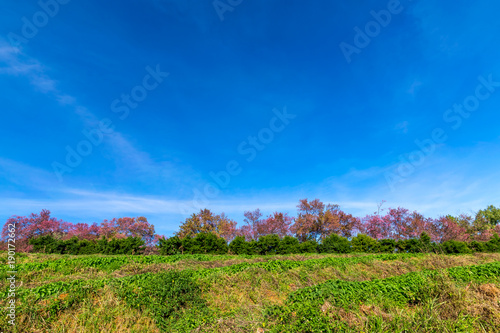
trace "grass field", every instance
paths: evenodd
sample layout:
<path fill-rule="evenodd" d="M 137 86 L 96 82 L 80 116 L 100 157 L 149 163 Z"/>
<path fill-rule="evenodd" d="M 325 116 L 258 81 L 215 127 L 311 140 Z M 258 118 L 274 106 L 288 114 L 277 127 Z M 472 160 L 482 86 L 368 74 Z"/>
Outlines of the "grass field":
<path fill-rule="evenodd" d="M 500 254 L 483 254 L 469 255 L 401 254 L 381 254 L 256 256 L 202 255 L 166 256 L 86 256 L 22 254 L 17 258 L 16 323 L 15 330 L 8 324 L 6 315 L 1 315 L 0 326 L 4 332 L 406 332 L 500 332 Z M 1 306 L 5 310 L 8 289 L 6 255 L 2 252 L 0 274 Z"/>

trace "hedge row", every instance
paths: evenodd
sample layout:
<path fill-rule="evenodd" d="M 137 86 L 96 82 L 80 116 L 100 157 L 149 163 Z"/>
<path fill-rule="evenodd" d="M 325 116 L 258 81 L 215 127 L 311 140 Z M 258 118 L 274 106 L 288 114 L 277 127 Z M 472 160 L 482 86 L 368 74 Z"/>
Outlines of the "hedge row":
<path fill-rule="evenodd" d="M 213 234 L 200 233 L 193 238 L 188 237 L 184 238 L 172 237 L 166 240 L 162 239 L 159 244 L 160 253 L 166 255 L 183 254 L 187 253 L 192 254 L 202 253 L 209 254 L 224 254 L 229 253 L 233 254 L 260 255 L 306 253 L 349 253 L 353 252 L 376 253 L 440 253 L 453 254 L 479 252 L 500 252 L 500 238 L 496 234 L 487 242 L 474 241 L 469 243 L 452 240 L 439 244 L 431 242 L 430 238 L 426 233 L 422 233 L 419 239 L 398 240 L 388 239 L 376 240 L 366 235 L 360 234 L 350 240 L 346 238 L 333 234 L 325 238 L 319 243 L 314 240 L 301 242 L 296 238 L 289 236 L 281 238 L 276 235 L 264 235 L 257 240 L 246 241 L 244 237 L 236 237 L 229 245 L 222 239 Z"/>
<path fill-rule="evenodd" d="M 98 240 L 80 240 L 76 237 L 66 240 L 56 239 L 49 235 L 35 238 L 29 240 L 29 244 L 33 246 L 33 251 L 54 254 L 71 254 L 75 255 L 88 254 L 142 254 L 144 251 L 144 247 L 145 242 L 139 237 L 131 237 L 120 239 L 111 239 L 109 240 L 104 237 Z"/>
<path fill-rule="evenodd" d="M 350 240 L 346 238 L 333 234 L 325 238 L 320 242 L 313 240 L 302 242 L 291 236 L 281 238 L 277 235 L 264 235 L 257 240 L 246 241 L 242 236 L 237 237 L 228 245 L 225 240 L 211 233 L 198 233 L 195 238 L 187 237 L 183 238 L 175 237 L 160 240 L 158 245 L 160 254 L 167 255 L 194 254 L 208 254 L 267 255 L 304 253 L 349 253 L 353 252 L 374 253 L 441 253 L 452 254 L 482 252 L 500 252 L 500 237 L 496 234 L 487 242 L 473 241 L 469 243 L 452 240 L 439 244 L 431 242 L 429 237 L 425 232 L 417 239 L 398 240 L 388 239 L 376 240 L 366 235 L 360 234 Z M 142 254 L 144 250 L 144 241 L 138 237 L 130 237 L 122 239 L 113 239 L 109 240 L 104 237 L 98 240 L 80 240 L 75 237 L 68 240 L 58 240 L 48 235 L 29 240 L 34 252 L 62 254 Z"/>

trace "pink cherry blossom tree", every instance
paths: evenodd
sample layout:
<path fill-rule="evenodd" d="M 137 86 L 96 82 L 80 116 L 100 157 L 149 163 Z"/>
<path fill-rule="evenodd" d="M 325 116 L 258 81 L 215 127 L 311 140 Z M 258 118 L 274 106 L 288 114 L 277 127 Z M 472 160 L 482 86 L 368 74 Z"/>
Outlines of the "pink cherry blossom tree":
<path fill-rule="evenodd" d="M 461 225 L 452 217 L 448 215 L 449 216 L 443 216 L 432 221 L 432 227 L 433 231 L 431 236 L 431 240 L 439 243 L 444 242 L 449 240 L 468 241 L 470 237 L 465 226 Z"/>
<path fill-rule="evenodd" d="M 245 225 L 238 229 L 238 234 L 244 236 L 247 241 L 253 240 L 257 240 L 259 236 L 259 230 L 260 226 L 263 222 L 262 217 L 263 216 L 259 209 L 252 211 L 245 211 L 244 214 L 245 218 L 244 219 Z"/>
<path fill-rule="evenodd" d="M 10 225 L 15 225 L 16 245 L 16 249 L 20 251 L 28 251 L 32 248 L 28 243 L 29 239 L 46 235 L 50 235 L 57 238 L 61 238 L 65 230 L 69 229 L 69 225 L 61 220 L 58 220 L 50 216 L 50 211 L 46 210 L 42 210 L 39 214 L 32 213 L 29 217 L 19 216 L 13 216 L 8 219 L 4 225 L 2 231 L 2 240 L 6 240 L 8 237 Z"/>
<path fill-rule="evenodd" d="M 289 235 L 289 231 L 293 218 L 289 217 L 286 213 L 275 212 L 270 215 L 265 219 L 260 221 L 257 225 L 257 234 L 260 236 L 275 234 L 282 238 L 283 237 Z"/>
<path fill-rule="evenodd" d="M 42 236 L 49 235 L 57 239 L 61 239 L 65 240 L 75 236 L 80 239 L 94 240 L 104 236 L 108 238 L 113 238 L 140 237 L 144 240 L 146 246 L 153 246 L 158 240 L 155 236 L 154 226 L 149 223 L 145 217 L 129 218 L 130 217 L 119 218 L 115 218 L 109 221 L 105 219 L 99 226 L 95 223 L 89 226 L 87 223 L 73 223 L 60 220 L 50 216 L 50 211 L 46 210 L 42 210 L 39 214 L 32 213 L 29 217 L 19 216 L 13 216 L 8 219 L 3 227 L 1 236 L 4 242 L 8 237 L 10 224 L 15 226 L 16 244 L 16 248 L 20 251 L 30 251 L 31 247 L 28 243 L 30 239 Z"/>

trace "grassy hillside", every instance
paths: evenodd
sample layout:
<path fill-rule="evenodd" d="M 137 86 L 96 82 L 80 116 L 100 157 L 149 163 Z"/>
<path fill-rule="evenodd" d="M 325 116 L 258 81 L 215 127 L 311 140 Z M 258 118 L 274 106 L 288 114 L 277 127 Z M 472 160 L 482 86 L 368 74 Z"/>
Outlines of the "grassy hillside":
<path fill-rule="evenodd" d="M 86 256 L 23 254 L 17 260 L 18 280 L 16 329 L 12 330 L 3 314 L 0 320 L 0 327 L 6 332 L 300 332 L 405 332 L 498 332 L 500 325 L 500 254 L 448 255 L 424 254 L 381 254 L 257 256 L 201 255 L 153 256 Z M 5 309 L 7 296 L 7 264 L 0 268 L 0 305 Z M 1 256 L 2 264 L 8 260 L 5 252 Z"/>

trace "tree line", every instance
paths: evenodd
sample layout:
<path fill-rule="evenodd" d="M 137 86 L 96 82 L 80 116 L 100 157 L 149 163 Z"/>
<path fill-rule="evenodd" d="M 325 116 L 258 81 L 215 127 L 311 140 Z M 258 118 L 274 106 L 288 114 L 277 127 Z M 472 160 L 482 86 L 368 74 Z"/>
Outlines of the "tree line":
<path fill-rule="evenodd" d="M 401 240 L 418 238 L 424 232 L 430 237 L 432 242 L 441 243 L 450 240 L 455 240 L 468 242 L 475 241 L 487 241 L 496 233 L 500 233 L 500 209 L 492 205 L 472 215 L 462 214 L 458 216 L 446 215 L 436 218 L 427 218 L 416 211 L 410 211 L 404 208 L 387 208 L 385 215 L 380 203 L 377 212 L 362 218 L 356 217 L 341 210 L 338 205 L 324 203 L 317 199 L 312 200 L 302 199 L 297 206 L 297 216 L 291 218 L 287 213 L 275 212 L 265 218 L 259 209 L 244 212 L 244 224 L 238 227 L 236 222 L 230 219 L 224 214 L 217 215 L 207 209 L 203 209 L 187 218 L 180 226 L 175 236 L 181 238 L 194 237 L 199 233 L 212 233 L 223 238 L 229 243 L 236 237 L 240 236 L 244 237 L 246 241 L 257 240 L 266 235 L 277 235 L 281 238 L 288 236 L 292 236 L 303 242 L 313 240 L 319 242 L 332 234 L 338 235 L 349 239 L 358 234 L 364 234 L 377 240 L 386 239 Z"/>
<path fill-rule="evenodd" d="M 52 251 L 48 253 L 61 253 L 55 249 L 65 249 L 71 243 L 73 248 L 78 247 L 85 253 L 74 253 L 77 254 L 106 252 L 108 247 L 97 246 L 98 241 L 103 239 L 109 242 L 114 241 L 114 246 L 122 247 L 131 242 L 135 244 L 140 241 L 141 247 L 150 248 L 157 244 L 161 236 L 156 234 L 153 225 L 149 223 L 145 217 L 139 217 L 133 218 L 127 217 L 105 220 L 99 224 L 73 223 L 52 217 L 49 210 L 42 210 L 39 214 L 33 213 L 29 216 L 11 216 L 4 224 L 1 235 L 2 249 L 6 248 L 5 240 L 9 238 L 10 230 L 14 229 L 16 251 L 25 252 L 42 249 L 44 246 Z M 136 241 L 124 240 L 128 238 L 137 238 Z"/>
<path fill-rule="evenodd" d="M 293 217 L 278 211 L 264 217 L 259 209 L 244 212 L 244 224 L 240 226 L 224 214 L 216 214 L 208 209 L 203 209 L 187 218 L 180 225 L 174 236 L 169 238 L 156 234 L 154 227 L 145 217 L 123 217 L 92 224 L 67 222 L 50 216 L 50 211 L 45 210 L 27 217 L 13 216 L 7 220 L 2 230 L 2 248 L 9 233 L 9 226 L 15 225 L 17 251 L 80 254 L 102 253 L 111 254 L 121 254 L 160 253 L 164 254 L 197 253 L 271 254 L 302 253 L 394 252 L 421 252 L 438 251 L 448 253 L 461 253 L 469 251 L 495 251 L 496 234 L 500 233 L 500 209 L 492 205 L 471 215 L 463 214 L 458 216 L 446 215 L 436 218 L 427 218 L 418 212 L 399 207 L 382 209 L 383 202 L 378 205 L 378 211 L 361 218 L 344 212 L 338 205 L 324 203 L 317 199 L 312 200 L 302 199 L 297 206 L 297 215 Z"/>

